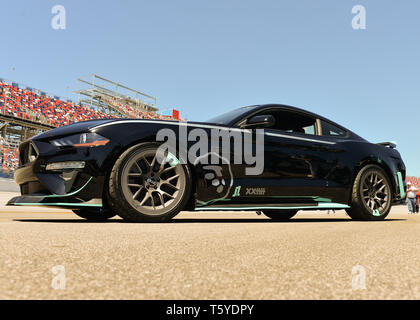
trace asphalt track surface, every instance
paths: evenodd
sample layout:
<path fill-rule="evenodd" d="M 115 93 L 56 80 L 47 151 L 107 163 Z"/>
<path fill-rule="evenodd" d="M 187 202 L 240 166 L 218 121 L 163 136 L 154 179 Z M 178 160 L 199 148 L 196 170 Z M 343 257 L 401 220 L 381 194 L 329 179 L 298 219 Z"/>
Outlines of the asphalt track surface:
<path fill-rule="evenodd" d="M 387 220 L 382 222 L 353 222 L 342 211 L 335 213 L 315 212 L 301 213 L 288 222 L 273 222 L 254 213 L 185 212 L 180 214 L 173 222 L 160 224 L 153 223 L 145 224 L 126 223 L 117 217 L 105 223 L 90 223 L 65 210 L 24 207 L 4 207 L 4 203 L 17 193 L 1 192 L 0 200 L 0 299 L 420 299 L 420 215 L 409 217 L 405 207 L 395 207 Z M 58 275 L 65 276 L 65 288 L 61 286 L 51 268 L 58 265 L 63 266 Z M 365 289 L 363 289 L 363 273 L 365 277 Z"/>

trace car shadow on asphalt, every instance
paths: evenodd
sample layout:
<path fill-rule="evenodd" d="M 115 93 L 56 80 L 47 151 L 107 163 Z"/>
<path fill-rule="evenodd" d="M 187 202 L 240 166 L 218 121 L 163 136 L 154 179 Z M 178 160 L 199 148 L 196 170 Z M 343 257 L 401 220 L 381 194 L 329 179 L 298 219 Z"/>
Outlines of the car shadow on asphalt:
<path fill-rule="evenodd" d="M 314 223 L 323 223 L 340 222 L 355 223 L 359 222 L 372 223 L 379 223 L 399 221 L 405 221 L 408 219 L 387 219 L 383 221 L 355 221 L 349 218 L 297 218 L 284 221 L 276 221 L 269 219 L 253 218 L 228 218 L 224 219 L 218 218 L 184 218 L 174 219 L 168 222 L 131 222 L 120 219 L 112 219 L 105 221 L 101 221 L 97 222 L 80 219 L 35 219 L 13 219 L 13 221 L 21 222 L 42 223 L 60 223 L 93 224 L 125 223 L 126 224 L 167 224 L 190 223 L 266 223 L 277 224 Z"/>

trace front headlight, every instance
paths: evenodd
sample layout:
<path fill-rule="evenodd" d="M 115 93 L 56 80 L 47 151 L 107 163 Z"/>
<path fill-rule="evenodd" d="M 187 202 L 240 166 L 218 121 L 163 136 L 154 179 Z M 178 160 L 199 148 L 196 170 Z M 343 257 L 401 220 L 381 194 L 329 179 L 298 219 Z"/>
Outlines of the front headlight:
<path fill-rule="evenodd" d="M 106 145 L 109 141 L 109 140 L 96 133 L 88 132 L 90 133 L 86 133 L 78 134 L 62 138 L 50 141 L 51 144 L 58 147 L 64 147 L 68 146 L 79 147 L 93 147 Z"/>

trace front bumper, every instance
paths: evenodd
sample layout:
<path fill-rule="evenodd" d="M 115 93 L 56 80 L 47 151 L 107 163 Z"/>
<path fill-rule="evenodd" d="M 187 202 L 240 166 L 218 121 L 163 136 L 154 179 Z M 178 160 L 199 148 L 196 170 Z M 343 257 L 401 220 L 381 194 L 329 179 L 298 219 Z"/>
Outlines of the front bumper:
<path fill-rule="evenodd" d="M 41 193 L 27 194 L 13 198 L 8 201 L 7 205 L 22 206 L 49 206 L 64 207 L 72 209 L 72 208 L 89 207 L 103 207 L 102 198 L 94 198 L 86 197 L 87 193 L 86 190 L 93 185 L 87 186 L 92 182 L 93 178 L 91 177 L 82 187 L 76 190 L 69 193 L 63 195 L 53 194 L 43 194 Z"/>
<path fill-rule="evenodd" d="M 52 147 L 49 143 L 37 141 L 27 141 L 20 147 L 21 159 L 25 158 L 23 154 L 27 148 L 26 144 L 30 144 L 37 150 L 37 158 L 33 161 L 22 164 L 20 168 L 15 171 L 15 181 L 20 186 L 21 196 L 12 198 L 6 205 L 25 206 L 54 206 L 72 209 L 72 208 L 89 207 L 102 207 L 103 189 L 105 177 L 101 168 L 101 160 L 106 152 L 106 147 L 93 151 L 86 148 L 77 148 L 62 150 Z M 78 169 L 47 170 L 47 164 L 52 163 L 63 162 L 66 161 L 83 161 L 86 167 Z"/>

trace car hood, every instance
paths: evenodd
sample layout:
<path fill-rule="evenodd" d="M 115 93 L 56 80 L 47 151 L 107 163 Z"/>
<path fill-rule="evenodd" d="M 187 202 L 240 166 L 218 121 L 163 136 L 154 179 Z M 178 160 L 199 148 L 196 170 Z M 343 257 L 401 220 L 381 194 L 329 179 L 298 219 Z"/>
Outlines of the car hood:
<path fill-rule="evenodd" d="M 70 135 L 89 131 L 90 129 L 99 125 L 114 121 L 114 119 L 102 119 L 100 120 L 92 120 L 81 122 L 79 122 L 65 126 L 59 127 L 39 134 L 31 138 L 31 140 L 40 140 L 49 139 L 53 137 L 67 136 Z"/>
<path fill-rule="evenodd" d="M 158 122 L 167 124 L 169 126 L 174 125 L 178 125 L 180 121 L 172 120 L 164 120 L 142 119 L 135 119 L 127 118 L 129 119 L 120 118 L 118 119 L 109 119 L 93 120 L 81 122 L 76 123 L 61 127 L 56 128 L 43 133 L 37 135 L 31 138 L 31 140 L 48 140 L 52 138 L 57 138 L 70 135 L 86 132 L 100 128 L 104 125 L 112 124 L 113 125 L 123 124 L 127 122 L 141 123 L 145 125 L 154 125 Z M 201 125 L 208 126 L 213 126 L 224 127 L 223 125 L 219 125 L 202 122 L 192 122 L 188 121 L 187 123 L 192 125 L 201 126 Z"/>

